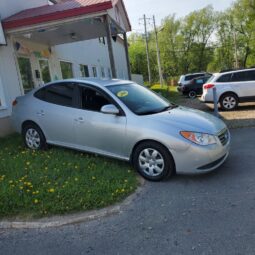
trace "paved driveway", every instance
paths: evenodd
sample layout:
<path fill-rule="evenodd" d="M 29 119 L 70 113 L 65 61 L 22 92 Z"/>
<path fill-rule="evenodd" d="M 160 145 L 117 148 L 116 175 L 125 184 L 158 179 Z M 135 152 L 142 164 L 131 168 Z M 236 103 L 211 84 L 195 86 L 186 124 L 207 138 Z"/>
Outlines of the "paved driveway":
<path fill-rule="evenodd" d="M 245 255 L 255 255 L 255 128 L 232 130 L 232 150 L 229 159 L 218 171 L 202 176 L 177 176 L 170 181 L 161 183 L 147 183 L 139 197 L 120 214 L 92 222 L 59 228 L 43 230 L 0 230 L 0 254 L 6 255 L 23 254 L 59 254 L 63 255 L 78 254 L 150 254 L 155 255 L 160 254 L 203 254 L 232 255 L 236 254 Z"/>

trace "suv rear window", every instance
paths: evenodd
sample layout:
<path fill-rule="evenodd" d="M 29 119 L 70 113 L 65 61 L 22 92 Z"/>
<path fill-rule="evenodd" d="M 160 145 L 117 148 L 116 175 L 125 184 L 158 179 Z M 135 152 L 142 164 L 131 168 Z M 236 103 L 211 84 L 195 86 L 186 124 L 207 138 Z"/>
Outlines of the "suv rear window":
<path fill-rule="evenodd" d="M 204 74 L 202 73 L 198 74 L 189 75 L 185 76 L 185 81 L 189 81 L 195 78 L 202 76 L 204 76 Z"/>
<path fill-rule="evenodd" d="M 224 82 L 222 83 L 226 82 L 230 82 L 232 75 L 232 73 L 228 74 L 226 74 L 221 76 L 221 77 L 217 79 L 217 82 Z"/>
<path fill-rule="evenodd" d="M 251 71 L 247 71 L 237 72 L 233 74 L 232 81 L 235 82 L 250 81 L 254 81 L 255 79 L 255 71 L 253 70 Z"/>

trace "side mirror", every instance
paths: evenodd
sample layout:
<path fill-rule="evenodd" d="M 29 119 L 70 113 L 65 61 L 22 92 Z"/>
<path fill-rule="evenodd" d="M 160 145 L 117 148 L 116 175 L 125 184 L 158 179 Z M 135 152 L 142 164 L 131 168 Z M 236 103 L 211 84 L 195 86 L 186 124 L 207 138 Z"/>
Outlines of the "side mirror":
<path fill-rule="evenodd" d="M 104 105 L 101 109 L 100 111 L 105 114 L 119 115 L 117 114 L 119 114 L 119 110 L 116 106 L 112 104 L 107 104 L 109 105 Z"/>

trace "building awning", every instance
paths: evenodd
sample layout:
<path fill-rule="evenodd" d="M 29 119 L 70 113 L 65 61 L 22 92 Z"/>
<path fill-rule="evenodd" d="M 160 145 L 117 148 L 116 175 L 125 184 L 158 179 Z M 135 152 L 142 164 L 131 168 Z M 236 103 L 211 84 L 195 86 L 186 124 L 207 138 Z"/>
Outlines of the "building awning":
<path fill-rule="evenodd" d="M 15 14 L 3 20 L 3 27 L 5 30 L 9 30 L 43 23 L 56 21 L 63 20 L 70 18 L 74 18 L 83 15 L 102 12 L 111 9 L 120 1 L 122 2 L 129 27 L 128 30 L 131 30 L 131 27 L 124 4 L 123 4 L 122 0 L 70 0 L 62 2 L 52 5 L 48 5 L 30 9 L 25 10 Z"/>
<path fill-rule="evenodd" d="M 87 40 L 107 36 L 107 31 L 105 27 L 105 17 L 109 15 L 107 11 L 113 8 L 116 4 L 121 3 L 124 11 L 124 17 L 127 25 L 123 29 L 114 19 L 110 18 L 110 23 L 111 35 L 114 36 L 125 33 L 131 29 L 125 7 L 122 0 L 67 0 L 57 4 L 44 6 L 25 10 L 3 20 L 3 27 L 6 33 L 17 37 L 29 39 L 35 42 L 42 43 L 50 46 Z"/>

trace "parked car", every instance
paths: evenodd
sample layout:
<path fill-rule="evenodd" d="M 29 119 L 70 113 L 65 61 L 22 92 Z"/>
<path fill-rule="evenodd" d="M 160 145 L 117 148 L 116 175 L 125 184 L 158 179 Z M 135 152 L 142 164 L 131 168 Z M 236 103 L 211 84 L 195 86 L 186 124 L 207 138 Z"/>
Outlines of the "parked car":
<path fill-rule="evenodd" d="M 189 83 L 186 84 L 181 87 L 181 91 L 183 95 L 189 96 L 189 98 L 196 98 L 198 94 L 199 95 L 202 95 L 203 91 L 203 86 L 211 76 L 212 75 L 206 75 L 208 76 L 204 76 L 192 79 Z"/>
<path fill-rule="evenodd" d="M 12 119 L 17 131 L 22 134 L 25 145 L 29 148 L 35 150 L 46 148 L 47 143 L 103 155 L 132 162 L 134 166 L 141 175 L 149 180 L 158 181 L 166 178 L 177 172 L 196 173 L 210 171 L 220 166 L 228 158 L 230 143 L 230 136 L 227 128 L 223 121 L 209 114 L 197 110 L 186 108 L 172 104 L 157 94 L 142 86 L 129 81 L 89 79 L 71 79 L 51 83 L 39 88 L 35 89 L 24 96 L 18 97 L 13 103 Z"/>
<path fill-rule="evenodd" d="M 237 108 L 238 104 L 244 102 L 248 102 L 255 101 L 255 68 L 248 68 L 250 69 L 237 70 L 231 71 L 215 74 L 211 77 L 203 87 L 203 94 L 201 98 L 202 101 L 212 103 L 213 101 L 213 89 L 215 86 L 216 90 L 217 100 L 220 104 L 221 108 L 224 110 L 232 110 Z"/>
<path fill-rule="evenodd" d="M 181 75 L 179 81 L 178 80 L 178 85 L 177 89 L 180 93 L 181 91 L 182 86 L 187 85 L 185 84 L 191 83 L 189 82 L 195 78 L 205 76 L 209 74 L 205 72 L 199 72 L 197 73 L 188 74 L 184 75 Z"/>

